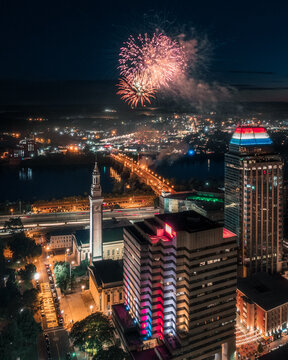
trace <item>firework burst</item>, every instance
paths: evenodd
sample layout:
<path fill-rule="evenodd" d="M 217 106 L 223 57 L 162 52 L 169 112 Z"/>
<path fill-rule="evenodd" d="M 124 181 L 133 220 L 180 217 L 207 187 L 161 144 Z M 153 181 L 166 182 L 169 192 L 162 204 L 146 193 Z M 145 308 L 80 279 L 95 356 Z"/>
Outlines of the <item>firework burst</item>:
<path fill-rule="evenodd" d="M 132 35 L 120 50 L 119 59 L 119 64 L 120 74 L 130 81 L 134 82 L 134 77 L 140 75 L 148 79 L 152 88 L 157 89 L 169 86 L 169 83 L 175 79 L 179 74 L 183 72 L 186 67 L 186 62 L 185 53 L 183 48 L 178 41 L 172 39 L 162 33 L 155 32 L 151 38 L 147 34 L 141 35 L 141 34 L 135 39 Z"/>
<path fill-rule="evenodd" d="M 155 89 L 151 85 L 146 79 L 147 78 L 137 75 L 135 75 L 132 80 L 125 77 L 121 78 L 117 85 L 119 90 L 118 90 L 117 94 L 121 96 L 121 99 L 128 103 L 132 107 L 136 107 L 140 103 L 143 107 L 146 102 L 151 103 L 151 98 L 155 98 Z"/>

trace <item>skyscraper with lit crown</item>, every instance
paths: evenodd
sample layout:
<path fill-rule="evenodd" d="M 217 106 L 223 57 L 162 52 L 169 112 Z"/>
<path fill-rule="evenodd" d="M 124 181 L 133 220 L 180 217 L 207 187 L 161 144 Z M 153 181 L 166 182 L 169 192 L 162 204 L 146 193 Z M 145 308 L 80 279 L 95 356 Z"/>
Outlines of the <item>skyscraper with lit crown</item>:
<path fill-rule="evenodd" d="M 238 275 L 245 277 L 256 272 L 262 271 L 273 273 L 281 271 L 282 267 L 283 218 L 283 162 L 279 154 L 275 152 L 272 142 L 265 128 L 261 127 L 239 126 L 235 131 L 229 145 L 229 150 L 225 157 L 225 228 L 238 235 L 239 252 L 238 257 Z"/>
<path fill-rule="evenodd" d="M 93 171 L 92 178 L 91 193 L 89 197 L 90 207 L 90 251 L 91 261 L 97 261 L 102 260 L 103 249 L 102 248 L 102 206 L 103 200 L 101 187 L 100 182 L 100 175 L 98 167 L 97 162 L 95 162 L 95 166 Z"/>

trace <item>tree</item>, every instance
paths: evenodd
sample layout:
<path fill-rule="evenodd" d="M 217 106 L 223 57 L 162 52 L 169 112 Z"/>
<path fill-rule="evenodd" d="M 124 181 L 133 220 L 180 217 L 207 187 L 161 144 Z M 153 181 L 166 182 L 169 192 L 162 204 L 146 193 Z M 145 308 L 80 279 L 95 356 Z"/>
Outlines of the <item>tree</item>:
<path fill-rule="evenodd" d="M 69 284 L 72 283 L 72 279 L 70 279 L 70 266 L 69 263 L 60 262 L 56 262 L 54 266 L 54 272 L 57 286 L 61 289 L 62 292 L 68 289 Z M 71 274 L 71 275 L 75 276 L 72 273 Z"/>
<path fill-rule="evenodd" d="M 41 326 L 37 323 L 35 321 L 32 312 L 27 309 L 21 309 L 17 317 L 17 323 L 19 328 L 22 332 L 24 338 L 25 346 L 33 345 L 37 342 L 37 337 L 41 330 Z"/>
<path fill-rule="evenodd" d="M 37 309 L 38 302 L 37 299 L 37 290 L 34 288 L 31 289 L 27 290 L 23 293 L 22 300 L 23 307 L 24 307 L 31 310 L 29 311 L 35 312 Z"/>
<path fill-rule="evenodd" d="M 91 354 L 89 355 L 94 355 L 100 351 L 103 347 L 111 345 L 113 342 L 113 328 L 110 321 L 108 317 L 103 314 L 98 312 L 92 314 L 84 319 L 80 321 L 75 323 L 72 328 L 70 333 L 70 337 L 73 341 L 73 345 L 77 347 L 82 351 Z"/>
<path fill-rule="evenodd" d="M 18 231 L 23 231 L 23 225 L 21 220 L 20 217 L 13 217 L 6 221 L 5 221 L 4 225 L 4 229 L 7 231 L 11 232 Z"/>
<path fill-rule="evenodd" d="M 25 269 L 20 269 L 20 271 L 18 273 L 21 277 L 22 280 L 32 280 L 33 277 L 36 271 L 36 266 L 33 264 L 27 264 L 26 266 L 25 264 Z"/>
<path fill-rule="evenodd" d="M 32 314 L 27 310 L 23 310 L 18 314 L 17 318 L 10 321 L 8 325 L 2 330 L 0 337 L 0 358 L 7 360 L 14 360 L 18 358 L 27 360 L 31 358 L 31 351 L 36 350 L 36 344 L 38 335 L 41 329 L 40 325 L 36 323 L 34 319 Z"/>
<path fill-rule="evenodd" d="M 18 288 L 15 282 L 15 277 L 14 272 L 10 272 L 8 276 L 8 280 L 6 282 L 5 286 L 0 288 L 1 293 L 0 300 L 0 314 L 5 317 L 10 317 L 16 314 L 19 310 L 21 306 L 21 296 Z"/>
<path fill-rule="evenodd" d="M 7 360 L 13 360 L 19 358 L 17 357 L 23 358 L 25 353 L 25 349 L 23 346 L 24 341 L 22 331 L 20 330 L 16 321 L 12 320 L 3 330 L 0 335 L 0 358 Z"/>
<path fill-rule="evenodd" d="M 81 261 L 80 265 L 74 268 L 73 267 L 72 273 L 75 277 L 79 277 L 84 275 L 87 274 L 89 264 L 89 260 L 87 259 Z"/>
<path fill-rule="evenodd" d="M 93 360 L 129 360 L 131 357 L 119 347 L 114 345 L 115 346 L 112 346 L 107 349 L 100 349 L 97 353 L 93 358 Z"/>
<path fill-rule="evenodd" d="M 42 252 L 42 248 L 41 245 L 37 245 L 34 240 L 28 237 L 26 237 L 24 233 L 19 233 L 21 234 L 15 234 L 11 240 L 10 239 L 9 246 L 10 248 L 13 253 L 13 260 L 17 261 L 23 258 L 40 256 Z"/>

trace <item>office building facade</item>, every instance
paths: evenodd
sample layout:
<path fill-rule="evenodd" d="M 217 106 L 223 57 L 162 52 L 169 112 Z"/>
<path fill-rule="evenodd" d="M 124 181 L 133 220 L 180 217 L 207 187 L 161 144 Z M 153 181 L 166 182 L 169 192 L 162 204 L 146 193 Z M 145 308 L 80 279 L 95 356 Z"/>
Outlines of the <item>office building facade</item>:
<path fill-rule="evenodd" d="M 240 126 L 236 128 L 229 145 L 229 150 L 225 157 L 225 228 L 237 234 L 239 249 L 238 264 L 239 276 L 245 277 L 259 271 L 265 271 L 271 273 L 282 271 L 283 221 L 283 162 L 280 156 L 274 151 L 272 142 L 265 128 L 261 127 Z"/>
<path fill-rule="evenodd" d="M 146 347 L 158 345 L 164 343 L 172 359 L 232 359 L 235 348 L 235 340 L 234 329 L 236 313 L 236 296 L 237 250 L 236 235 L 214 222 L 193 211 L 181 212 L 183 213 L 162 214 L 135 224 L 124 229 L 124 287 L 126 311 L 130 314 L 133 321 L 139 328 L 140 336 Z"/>

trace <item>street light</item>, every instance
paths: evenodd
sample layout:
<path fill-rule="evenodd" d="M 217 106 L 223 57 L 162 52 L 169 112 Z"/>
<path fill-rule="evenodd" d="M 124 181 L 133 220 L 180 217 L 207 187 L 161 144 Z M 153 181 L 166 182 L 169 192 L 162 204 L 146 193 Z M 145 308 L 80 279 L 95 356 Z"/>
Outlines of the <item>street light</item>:
<path fill-rule="evenodd" d="M 85 288 L 85 285 L 82 285 L 81 288 L 83 292 Z"/>
<path fill-rule="evenodd" d="M 93 311 L 93 305 L 90 305 L 91 314 Z"/>
<path fill-rule="evenodd" d="M 71 264 L 73 265 L 75 262 L 73 260 L 70 265 L 69 263 L 70 267 L 70 282 L 71 280 Z"/>
<path fill-rule="evenodd" d="M 69 253 L 70 249 L 68 247 L 65 252 L 65 265 L 66 263 L 66 254 L 69 255 Z"/>
<path fill-rule="evenodd" d="M 37 280 L 39 280 L 40 276 L 40 275 L 37 271 L 34 275 L 34 279 Z"/>

